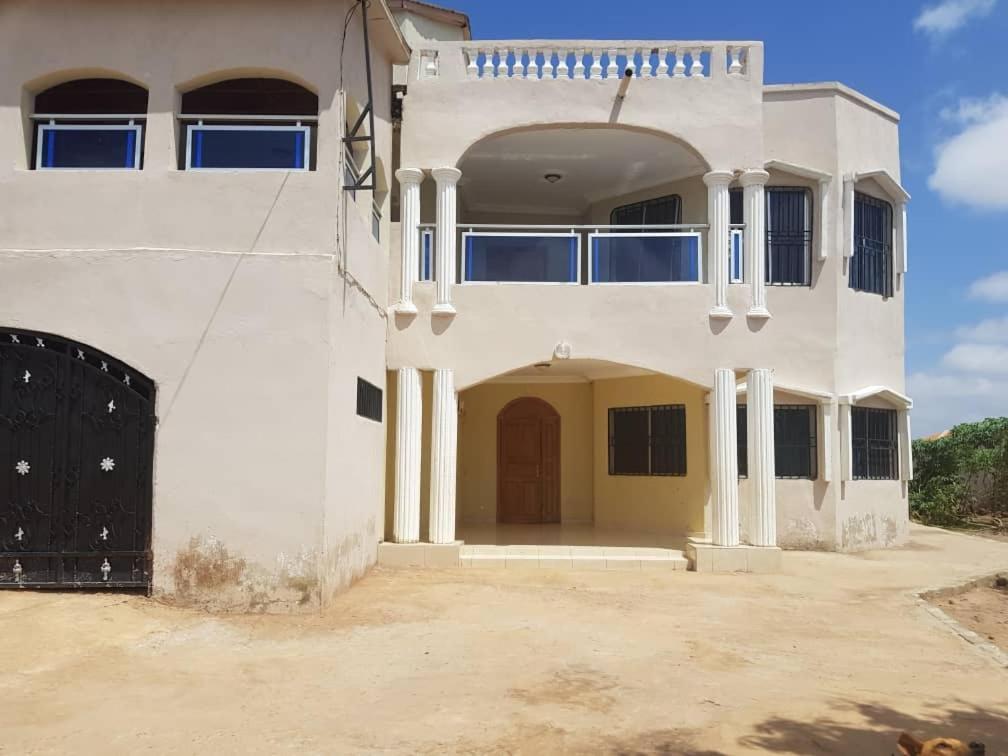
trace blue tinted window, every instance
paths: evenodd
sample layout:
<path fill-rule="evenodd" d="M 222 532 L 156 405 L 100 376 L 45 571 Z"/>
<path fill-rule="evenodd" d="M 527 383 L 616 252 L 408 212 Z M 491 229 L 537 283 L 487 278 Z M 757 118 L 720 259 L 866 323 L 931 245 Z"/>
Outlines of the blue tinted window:
<path fill-rule="evenodd" d="M 116 128 L 111 126 L 98 128 L 41 126 L 37 168 L 136 168 L 139 127 Z"/>
<path fill-rule="evenodd" d="M 466 236 L 465 247 L 465 281 L 577 283 L 578 279 L 577 251 L 578 239 L 572 236 Z"/>
<path fill-rule="evenodd" d="M 601 236 L 592 238 L 592 281 L 601 283 L 668 282 L 695 282 L 699 280 L 699 238 L 693 235 L 677 236 L 640 235 Z"/>
<path fill-rule="evenodd" d="M 304 169 L 308 128 L 232 127 L 210 127 L 190 126 L 190 166 L 194 168 L 293 169 Z"/>

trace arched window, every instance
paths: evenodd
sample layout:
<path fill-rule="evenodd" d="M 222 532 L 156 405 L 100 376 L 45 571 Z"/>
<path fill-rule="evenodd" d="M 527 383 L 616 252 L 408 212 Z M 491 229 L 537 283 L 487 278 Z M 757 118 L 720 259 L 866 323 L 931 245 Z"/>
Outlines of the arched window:
<path fill-rule="evenodd" d="M 180 167 L 187 170 L 310 170 L 314 168 L 315 138 L 318 109 L 318 96 L 298 84 L 275 78 L 243 78 L 227 80 L 195 89 L 182 95 L 181 112 L 184 162 Z"/>
<path fill-rule="evenodd" d="M 36 94 L 32 118 L 36 123 L 33 166 L 38 169 L 140 169 L 142 165 L 144 134 L 149 94 L 143 87 L 123 80 L 103 78 L 70 80 Z"/>

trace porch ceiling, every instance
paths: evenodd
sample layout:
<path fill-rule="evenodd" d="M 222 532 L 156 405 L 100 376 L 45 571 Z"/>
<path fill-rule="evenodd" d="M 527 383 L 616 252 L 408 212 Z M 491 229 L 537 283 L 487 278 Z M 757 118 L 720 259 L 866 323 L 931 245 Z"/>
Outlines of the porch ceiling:
<path fill-rule="evenodd" d="M 621 128 L 554 128 L 515 132 L 489 137 L 473 147 L 459 165 L 462 172 L 460 196 L 464 209 L 477 212 L 501 212 L 580 216 L 588 210 L 589 205 L 602 199 L 631 193 L 684 177 L 703 173 L 706 167 L 694 153 L 669 137 Z M 545 179 L 547 173 L 561 176 L 554 184 Z"/>
<path fill-rule="evenodd" d="M 605 379 L 631 377 L 656 374 L 651 371 L 624 364 L 599 360 L 583 359 L 567 359 L 527 366 L 507 373 L 487 382 L 491 383 L 578 382 L 586 382 Z"/>

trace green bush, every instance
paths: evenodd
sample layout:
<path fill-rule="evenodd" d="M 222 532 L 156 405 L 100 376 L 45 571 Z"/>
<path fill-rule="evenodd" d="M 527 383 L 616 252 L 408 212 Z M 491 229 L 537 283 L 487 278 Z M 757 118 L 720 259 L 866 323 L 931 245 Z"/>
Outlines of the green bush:
<path fill-rule="evenodd" d="M 913 442 L 914 478 L 910 485 L 911 516 L 925 524 L 943 525 L 961 524 L 978 515 L 991 515 L 1008 511 L 1008 418 L 1000 417 L 955 426 L 948 435 L 932 440 L 919 439 Z"/>

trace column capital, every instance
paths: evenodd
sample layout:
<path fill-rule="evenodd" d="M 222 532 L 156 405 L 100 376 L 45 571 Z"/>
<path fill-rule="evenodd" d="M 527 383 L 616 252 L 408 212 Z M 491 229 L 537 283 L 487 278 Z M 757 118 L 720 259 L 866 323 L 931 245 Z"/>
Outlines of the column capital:
<path fill-rule="evenodd" d="M 709 187 L 716 187 L 727 186 L 734 178 L 734 172 L 726 170 L 713 170 L 703 175 L 703 182 Z"/>
<path fill-rule="evenodd" d="M 423 181 L 424 175 L 423 170 L 416 168 L 400 168 L 395 171 L 395 176 L 401 185 L 407 185 L 418 184 Z"/>
<path fill-rule="evenodd" d="M 743 172 L 738 180 L 743 187 L 765 185 L 769 178 L 769 173 L 761 169 L 748 169 Z"/>
<path fill-rule="evenodd" d="M 459 169 L 452 167 L 439 167 L 431 170 L 431 174 L 439 185 L 443 184 L 447 184 L 451 185 L 456 184 L 462 175 Z"/>

